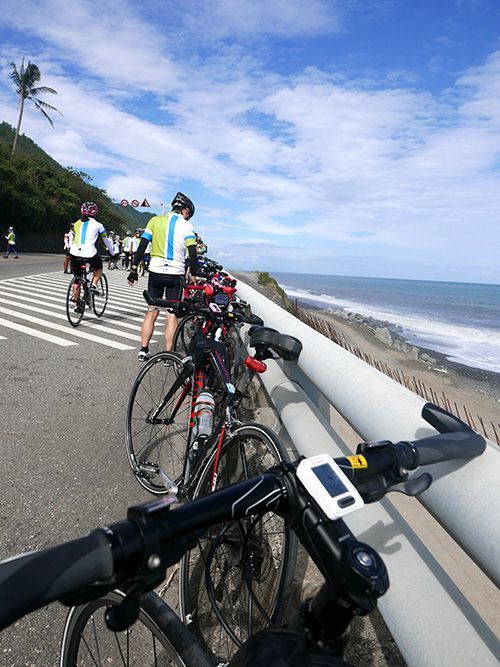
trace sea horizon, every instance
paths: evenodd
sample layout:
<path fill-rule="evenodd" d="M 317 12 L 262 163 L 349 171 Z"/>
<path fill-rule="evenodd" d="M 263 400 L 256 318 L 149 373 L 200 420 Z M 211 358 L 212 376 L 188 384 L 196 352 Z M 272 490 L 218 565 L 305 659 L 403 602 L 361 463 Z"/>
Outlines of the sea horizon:
<path fill-rule="evenodd" d="M 466 366 L 500 374 L 500 286 L 493 283 L 478 283 L 451 281 L 440 281 L 282 272 L 270 272 L 291 299 L 295 299 L 303 306 L 312 306 L 336 314 L 356 313 L 370 326 L 386 326 L 394 335 L 419 348 L 434 351 L 450 361 Z"/>
<path fill-rule="evenodd" d="M 278 275 L 289 275 L 298 276 L 302 275 L 307 276 L 313 276 L 335 278 L 370 279 L 396 281 L 421 282 L 432 283 L 458 284 L 467 285 L 478 285 L 485 286 L 500 287 L 500 282 L 496 283 L 479 281 L 471 282 L 473 281 L 443 280 L 436 280 L 420 278 L 400 278 L 380 276 L 364 276 L 341 274 L 336 274 L 316 273 L 312 272 L 308 273 L 304 272 L 289 272 L 269 270 L 264 271 L 258 270 L 247 270 L 248 272 L 257 273 L 267 272 L 272 277 Z"/>

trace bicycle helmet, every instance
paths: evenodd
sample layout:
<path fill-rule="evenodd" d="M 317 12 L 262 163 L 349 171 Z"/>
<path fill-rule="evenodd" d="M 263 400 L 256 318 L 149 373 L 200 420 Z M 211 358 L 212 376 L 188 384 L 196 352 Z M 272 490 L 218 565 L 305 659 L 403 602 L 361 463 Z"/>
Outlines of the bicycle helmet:
<path fill-rule="evenodd" d="M 195 207 L 193 203 L 187 196 L 180 192 L 178 192 L 175 196 L 171 203 L 172 208 L 175 212 L 175 210 L 181 210 L 186 208 L 190 211 L 189 219 L 193 216 L 195 212 Z"/>
<path fill-rule="evenodd" d="M 81 206 L 81 211 L 82 215 L 86 215 L 90 217 L 94 217 L 98 212 L 98 206 L 93 202 L 84 202 Z"/>

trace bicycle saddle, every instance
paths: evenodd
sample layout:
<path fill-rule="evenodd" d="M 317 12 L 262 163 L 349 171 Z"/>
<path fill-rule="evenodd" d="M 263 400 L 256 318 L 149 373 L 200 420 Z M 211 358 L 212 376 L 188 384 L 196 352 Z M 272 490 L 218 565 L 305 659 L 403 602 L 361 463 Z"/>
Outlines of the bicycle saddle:
<path fill-rule="evenodd" d="M 249 344 L 251 347 L 258 348 L 260 347 L 269 349 L 275 353 L 281 358 L 285 360 L 296 360 L 299 356 L 302 350 L 302 343 L 296 338 L 287 334 L 283 334 L 272 328 L 260 326 L 252 326 L 249 330 L 250 339 Z"/>
<path fill-rule="evenodd" d="M 192 338 L 189 347 L 189 354 L 196 358 L 201 354 L 208 350 L 213 350 L 219 352 L 225 361 L 227 358 L 227 349 L 224 343 L 215 340 L 206 336 L 199 332 L 196 332 Z"/>

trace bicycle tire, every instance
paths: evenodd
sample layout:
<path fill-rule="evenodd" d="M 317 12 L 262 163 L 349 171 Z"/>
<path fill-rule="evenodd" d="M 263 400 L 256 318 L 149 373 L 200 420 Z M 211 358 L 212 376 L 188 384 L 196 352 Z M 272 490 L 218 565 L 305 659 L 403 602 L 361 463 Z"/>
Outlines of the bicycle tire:
<path fill-rule="evenodd" d="M 190 314 L 183 318 L 179 323 L 175 332 L 172 345 L 173 350 L 184 356 L 189 355 L 189 349 L 192 338 L 197 329 L 196 325 L 198 318 L 198 316 L 194 314 Z"/>
<path fill-rule="evenodd" d="M 203 653 L 192 634 L 181 621 L 175 613 L 159 596 L 152 592 L 142 595 L 138 621 L 124 633 L 113 633 L 105 626 L 104 613 L 96 614 L 105 608 L 121 602 L 125 595 L 120 591 L 112 591 L 98 599 L 70 609 L 67 616 L 61 646 L 59 667 L 86 667 L 109 664 L 138 665 L 175 665 L 179 667 L 189 667 L 194 664 L 203 667 L 213 667 L 213 663 Z"/>
<path fill-rule="evenodd" d="M 84 292 L 85 288 L 82 278 L 78 276 L 74 276 L 68 286 L 66 297 L 66 310 L 67 318 L 71 326 L 76 328 L 80 323 L 83 317 L 86 305 L 84 296 L 82 296 L 82 289 Z M 81 313 L 76 311 L 77 304 L 72 300 L 73 296 L 73 286 L 78 284 L 80 287 L 80 296 L 78 305 L 81 309 Z"/>
<path fill-rule="evenodd" d="M 181 559 L 179 580 L 181 617 L 193 631 L 204 650 L 217 661 L 228 662 L 238 648 L 248 637 L 271 623 L 278 623 L 283 615 L 294 573 L 298 542 L 295 535 L 281 517 L 268 513 L 259 518 L 236 521 L 211 529 L 201 537 L 196 547 Z M 255 475 L 288 458 L 286 451 L 273 432 L 260 424 L 246 424 L 236 429 L 223 446 L 219 461 L 217 487 Z M 215 451 L 202 469 L 193 497 L 206 493 L 212 474 Z M 265 572 L 269 573 L 270 580 L 264 578 Z"/>
<path fill-rule="evenodd" d="M 160 352 L 152 357 L 140 371 L 135 380 L 129 398 L 126 415 L 126 447 L 129 464 L 139 484 L 154 495 L 161 495 L 169 492 L 162 479 L 161 471 L 178 484 L 181 482 L 188 442 L 191 398 L 191 379 L 187 380 L 174 394 L 162 412 L 162 418 L 169 419 L 169 414 L 174 407 L 178 407 L 174 422 L 170 424 L 151 424 L 146 421 L 154 409 L 158 407 L 172 385 L 184 368 L 180 356 L 171 352 Z"/>
<path fill-rule="evenodd" d="M 108 299 L 108 283 L 106 275 L 103 273 L 97 282 L 97 287 L 100 294 L 92 293 L 92 305 L 94 314 L 99 318 L 103 315 L 107 305 Z"/>

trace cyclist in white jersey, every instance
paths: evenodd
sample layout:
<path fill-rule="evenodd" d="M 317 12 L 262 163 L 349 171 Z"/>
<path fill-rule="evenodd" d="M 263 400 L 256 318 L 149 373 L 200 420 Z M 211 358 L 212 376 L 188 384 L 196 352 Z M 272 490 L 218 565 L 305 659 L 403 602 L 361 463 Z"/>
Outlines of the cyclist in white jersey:
<path fill-rule="evenodd" d="M 130 261 L 132 240 L 132 235 L 130 231 L 127 231 L 123 243 L 123 251 L 122 268 L 128 270 Z"/>
<path fill-rule="evenodd" d="M 97 283 L 102 274 L 103 266 L 102 261 L 97 251 L 96 244 L 99 237 L 102 238 L 106 247 L 111 254 L 113 253 L 113 245 L 107 236 L 104 226 L 93 217 L 98 214 L 98 208 L 96 204 L 92 202 L 84 202 L 81 207 L 82 218 L 73 224 L 74 237 L 70 247 L 70 255 L 72 272 L 76 276 L 84 275 L 82 267 L 87 262 L 93 273 L 91 287 L 91 291 L 98 291 Z M 74 287 L 73 299 L 77 301 L 79 297 L 80 286 L 77 283 Z"/>
<path fill-rule="evenodd" d="M 196 275 L 196 240 L 190 219 L 195 211 L 194 203 L 182 193 L 177 193 L 172 202 L 172 210 L 168 213 L 151 218 L 145 230 L 142 234 L 140 244 L 132 259 L 131 271 L 128 276 L 128 281 L 132 286 L 138 279 L 137 266 L 143 258 L 149 243 L 151 243 L 151 258 L 149 266 L 148 292 L 155 298 L 164 298 L 170 300 L 177 300 L 181 298 L 185 275 L 185 258 L 186 248 L 189 254 L 190 274 L 193 279 Z M 143 362 L 150 357 L 149 346 L 158 314 L 158 308 L 149 305 L 141 329 L 141 349 L 138 354 L 138 359 Z M 165 338 L 166 351 L 172 350 L 173 339 L 178 322 L 176 315 L 167 311 L 166 317 Z"/>

